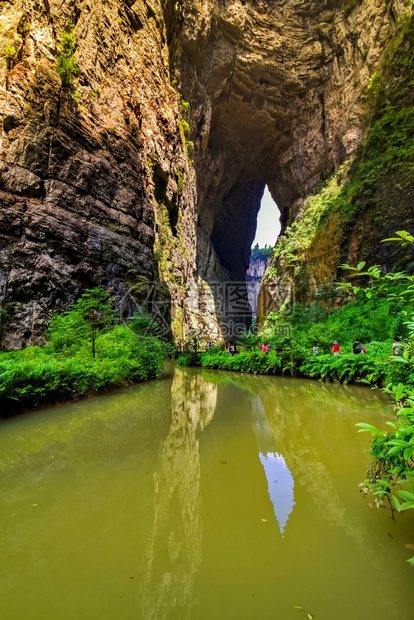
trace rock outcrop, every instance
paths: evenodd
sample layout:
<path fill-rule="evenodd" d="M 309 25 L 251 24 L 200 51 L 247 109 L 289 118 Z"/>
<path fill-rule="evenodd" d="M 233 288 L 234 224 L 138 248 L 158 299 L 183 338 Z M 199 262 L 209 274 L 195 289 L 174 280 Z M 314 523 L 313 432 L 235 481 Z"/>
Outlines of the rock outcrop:
<path fill-rule="evenodd" d="M 0 291 L 4 325 L 3 346 L 12 348 L 40 342 L 52 310 L 65 309 L 84 288 L 102 284 L 110 289 L 124 317 L 146 304 L 178 338 L 193 328 L 215 337 L 232 321 L 235 332 L 249 321 L 244 282 L 262 193 L 266 183 L 280 209 L 284 227 L 295 220 L 308 193 L 353 154 L 363 134 L 364 109 L 362 95 L 368 79 L 379 62 L 395 21 L 408 9 L 404 0 L 282 0 L 270 3 L 263 0 L 118 0 L 113 2 L 12 0 L 2 3 L 0 18 L 0 106 L 1 125 L 0 186 Z M 64 87 L 56 69 L 63 32 L 71 32 L 76 46 L 74 57 L 81 73 Z M 223 304 L 223 282 L 233 283 L 237 305 Z"/>
<path fill-rule="evenodd" d="M 248 269 L 246 273 L 246 282 L 248 294 L 248 298 L 252 311 L 252 317 L 256 319 L 258 312 L 258 299 L 261 287 L 262 280 L 265 274 L 268 258 L 262 258 L 251 258 Z"/>

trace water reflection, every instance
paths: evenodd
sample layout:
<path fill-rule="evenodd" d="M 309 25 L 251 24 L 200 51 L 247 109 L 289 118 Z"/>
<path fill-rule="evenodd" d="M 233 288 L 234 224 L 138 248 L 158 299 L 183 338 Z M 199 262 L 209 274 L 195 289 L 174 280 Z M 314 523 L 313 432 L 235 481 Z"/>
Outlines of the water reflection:
<path fill-rule="evenodd" d="M 295 504 L 294 499 L 294 479 L 282 455 L 277 452 L 275 437 L 269 424 L 263 404 L 260 397 L 256 396 L 252 401 L 252 423 L 257 442 L 259 449 L 259 458 L 262 464 L 267 479 L 269 496 L 272 503 L 274 512 L 282 537 L 288 520 Z"/>
<path fill-rule="evenodd" d="M 386 511 L 369 511 L 359 495 L 357 486 L 369 462 L 367 436 L 355 434 L 354 423 L 363 420 L 381 427 L 393 410 L 380 395 L 366 390 L 287 379 L 178 369 L 174 376 L 111 394 L 0 424 L 0 531 L 2 542 L 2 562 L 0 566 L 0 598 L 8 620 L 56 618 L 68 620 L 79 617 L 131 620 L 198 620 L 252 618 L 259 614 L 286 620 L 295 620 L 298 615 L 345 620 L 351 617 L 411 620 L 414 593 L 405 544 L 412 543 L 412 517 L 408 511 L 393 522 Z"/>
<path fill-rule="evenodd" d="M 268 483 L 268 492 L 274 508 L 274 512 L 279 526 L 280 531 L 283 537 L 287 522 L 295 504 L 294 499 L 294 479 L 284 460 L 283 456 L 276 453 L 268 453 L 265 455 L 259 452 L 259 457 L 264 469 Z"/>
<path fill-rule="evenodd" d="M 198 432 L 206 427 L 213 418 L 217 400 L 217 385 L 208 382 L 199 374 L 188 374 L 176 369 L 171 390 L 172 421 L 169 433 L 160 450 L 160 469 L 154 476 L 154 519 L 144 556 L 144 578 L 139 596 L 142 616 L 145 620 L 162 620 L 173 617 L 187 618 L 191 608 L 194 579 L 201 560 L 202 524 L 200 509 L 201 502 L 200 487 L 200 458 Z"/>

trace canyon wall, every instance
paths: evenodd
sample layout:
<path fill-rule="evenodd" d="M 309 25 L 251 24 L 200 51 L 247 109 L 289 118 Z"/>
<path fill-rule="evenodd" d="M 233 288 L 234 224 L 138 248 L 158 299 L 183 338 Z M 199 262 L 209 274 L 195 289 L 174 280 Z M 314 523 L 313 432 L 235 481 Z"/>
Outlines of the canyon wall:
<path fill-rule="evenodd" d="M 108 288 L 124 318 L 144 306 L 157 315 L 166 335 L 170 326 L 178 339 L 193 329 L 216 338 L 231 321 L 238 330 L 250 321 L 244 282 L 261 198 L 266 183 L 280 209 L 285 229 L 301 215 L 306 197 L 354 153 L 366 130 L 363 94 L 370 77 L 380 62 L 396 22 L 408 9 L 404 0 L 281 0 L 273 3 L 260 0 L 118 0 L 113 2 L 82 0 L 11 0 L 2 3 L 0 17 L 0 289 L 4 347 L 12 348 L 40 342 L 52 311 L 65 309 L 84 289 L 101 284 Z M 65 31 L 73 37 L 78 74 L 65 86 L 56 70 Z M 358 256 L 363 242 L 351 232 L 352 256 Z M 325 257 L 316 260 L 320 274 L 311 277 L 324 277 Z M 332 254 L 332 245 L 326 240 L 326 254 Z M 239 305 L 227 303 L 232 293 Z"/>
<path fill-rule="evenodd" d="M 207 313 L 198 309 L 198 287 L 195 269 L 196 233 L 196 197 L 195 174 L 187 155 L 179 94 L 171 84 L 163 11 L 159 2 L 21 1 L 2 3 L 0 19 L 0 107 L 1 113 L 0 208 L 0 286 L 6 349 L 40 342 L 52 310 L 64 310 L 85 288 L 102 285 L 109 289 L 121 314 L 126 317 L 144 306 L 159 317 L 161 331 L 168 335 L 171 320 L 178 337 L 182 328 L 201 327 Z M 61 54 L 59 44 L 66 31 L 76 43 L 75 60 L 81 72 L 68 87 L 63 85 L 55 66 Z M 191 304 L 186 302 L 187 290 L 192 290 Z"/>

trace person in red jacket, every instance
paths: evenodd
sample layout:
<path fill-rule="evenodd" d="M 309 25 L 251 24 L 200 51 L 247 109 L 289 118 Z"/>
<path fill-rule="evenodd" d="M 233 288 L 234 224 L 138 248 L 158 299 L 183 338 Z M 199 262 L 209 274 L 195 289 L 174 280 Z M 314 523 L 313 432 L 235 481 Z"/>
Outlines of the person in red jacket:
<path fill-rule="evenodd" d="M 340 352 L 340 347 L 337 341 L 334 341 L 333 345 L 332 350 L 333 355 L 338 355 Z"/>

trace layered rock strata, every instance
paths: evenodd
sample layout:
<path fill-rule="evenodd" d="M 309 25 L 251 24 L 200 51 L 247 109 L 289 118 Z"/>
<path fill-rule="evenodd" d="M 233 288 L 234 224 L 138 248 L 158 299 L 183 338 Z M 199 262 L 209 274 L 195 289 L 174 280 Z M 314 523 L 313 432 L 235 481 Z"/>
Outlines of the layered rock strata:
<path fill-rule="evenodd" d="M 2 3 L 0 18 L 0 112 L 2 124 L 0 166 L 0 292 L 5 322 L 3 345 L 7 348 L 39 343 L 52 311 L 66 308 L 84 288 L 102 284 L 110 289 L 124 317 L 147 305 L 178 338 L 193 328 L 215 337 L 232 320 L 236 327 L 249 322 L 247 306 L 230 307 L 223 302 L 223 282 L 237 283 L 236 300 L 244 298 L 244 284 L 260 201 L 266 183 L 281 211 L 283 226 L 294 221 L 307 194 L 354 152 L 363 134 L 363 90 L 378 61 L 395 21 L 406 9 L 405 1 L 365 0 L 282 0 L 273 3 L 262 0 L 120 0 L 112 2 L 16 0 Z M 64 88 L 55 68 L 64 31 L 73 33 L 80 75 Z"/>

